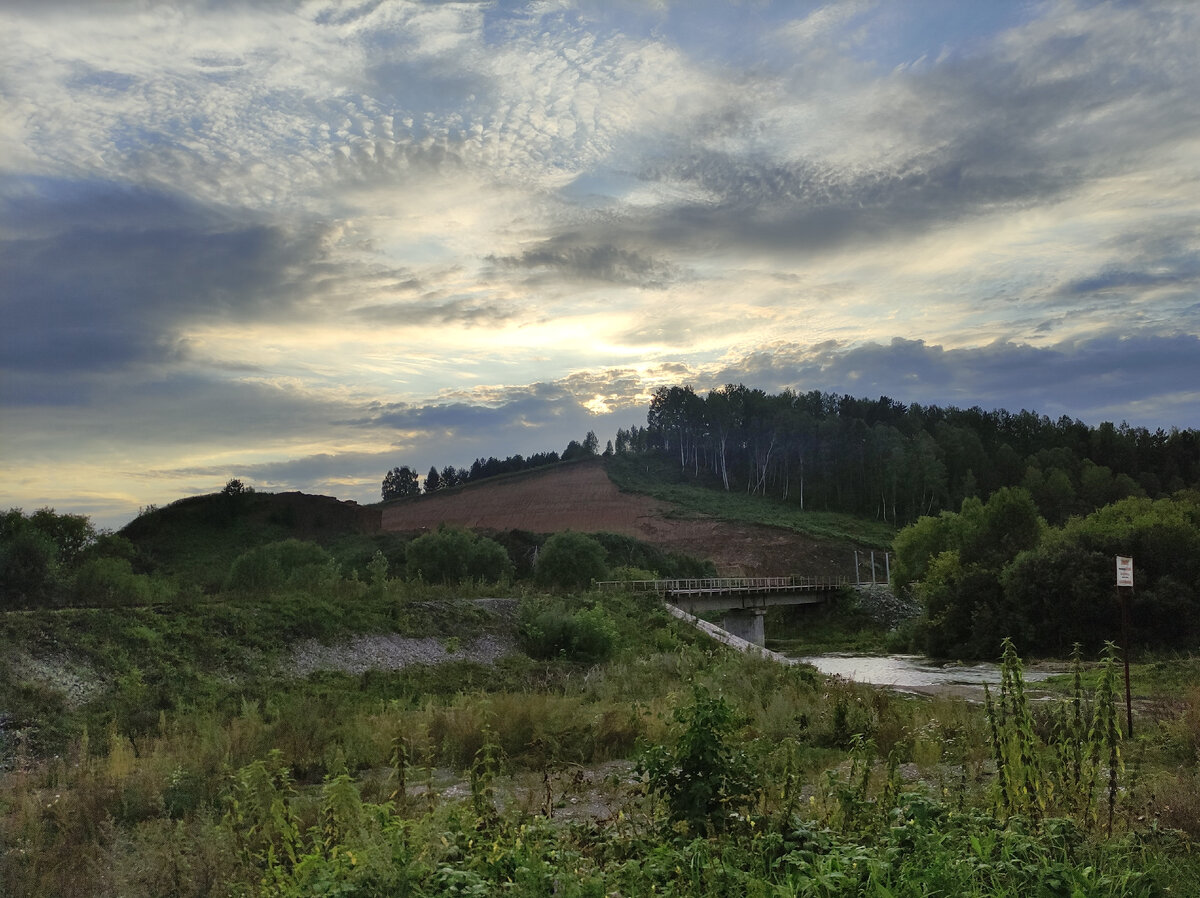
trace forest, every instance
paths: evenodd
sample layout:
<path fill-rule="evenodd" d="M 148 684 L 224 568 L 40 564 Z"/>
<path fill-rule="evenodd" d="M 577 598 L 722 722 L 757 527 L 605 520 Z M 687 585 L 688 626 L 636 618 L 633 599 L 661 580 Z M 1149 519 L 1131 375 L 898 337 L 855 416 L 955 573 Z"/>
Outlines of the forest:
<path fill-rule="evenodd" d="M 732 383 L 701 396 L 690 386 L 661 387 L 654 393 L 647 412 L 647 425 L 617 430 L 615 452 L 665 452 L 677 459 L 681 476 L 719 484 L 721 488 L 782 499 L 804 509 L 831 510 L 873 517 L 899 526 L 945 510 L 957 511 L 966 497 L 986 498 L 1003 486 L 1022 486 L 1031 494 L 1042 517 L 1054 525 L 1127 497 L 1160 498 L 1200 483 L 1200 431 L 1188 429 L 1153 430 L 1104 422 L 1095 427 L 1065 416 L 1055 420 L 1031 411 L 1015 412 L 901 403 L 884 396 L 874 400 L 817 391 L 771 393 Z"/>

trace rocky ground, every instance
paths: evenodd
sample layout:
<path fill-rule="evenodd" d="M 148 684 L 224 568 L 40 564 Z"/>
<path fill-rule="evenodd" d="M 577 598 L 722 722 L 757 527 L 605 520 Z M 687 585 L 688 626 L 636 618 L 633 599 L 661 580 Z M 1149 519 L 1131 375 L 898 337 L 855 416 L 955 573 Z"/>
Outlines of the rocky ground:
<path fill-rule="evenodd" d="M 359 636 L 329 645 L 313 640 L 305 640 L 294 647 L 285 667 L 286 673 L 302 678 L 321 670 L 332 670 L 357 675 L 370 670 L 397 670 L 416 663 L 430 665 L 450 661 L 468 660 L 483 664 L 489 664 L 516 650 L 515 640 L 489 634 L 461 643 L 457 638 L 439 639 L 433 637 L 413 638 L 391 634 Z"/>

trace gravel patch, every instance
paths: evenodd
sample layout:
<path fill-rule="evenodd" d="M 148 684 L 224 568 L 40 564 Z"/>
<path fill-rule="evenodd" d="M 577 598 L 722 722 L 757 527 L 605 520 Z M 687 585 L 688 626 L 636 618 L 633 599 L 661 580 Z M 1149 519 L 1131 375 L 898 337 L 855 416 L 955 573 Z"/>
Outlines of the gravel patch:
<path fill-rule="evenodd" d="M 105 685 L 90 664 L 61 653 L 40 654 L 35 656 L 19 651 L 10 661 L 11 668 L 20 680 L 30 681 L 49 688 L 63 695 L 68 708 L 79 708 L 102 692 Z"/>
<path fill-rule="evenodd" d="M 512 640 L 489 634 L 459 643 L 454 639 L 440 640 L 431 637 L 413 638 L 391 634 L 384 635 L 360 636 L 327 645 L 315 640 L 306 640 L 293 647 L 290 660 L 285 663 L 285 671 L 293 676 L 305 677 L 317 671 L 330 670 L 358 675 L 370 670 L 398 670 L 413 664 L 433 665 L 449 661 L 470 661 L 489 665 L 517 648 Z"/>

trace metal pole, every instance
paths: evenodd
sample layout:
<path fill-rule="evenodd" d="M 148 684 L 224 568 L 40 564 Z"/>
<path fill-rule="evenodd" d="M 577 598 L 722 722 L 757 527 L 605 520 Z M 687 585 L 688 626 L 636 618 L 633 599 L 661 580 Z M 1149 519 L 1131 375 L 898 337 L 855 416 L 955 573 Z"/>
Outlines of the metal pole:
<path fill-rule="evenodd" d="M 888 584 L 890 584 L 890 551 L 885 554 L 885 579 Z"/>
<path fill-rule="evenodd" d="M 876 572 L 875 553 L 873 549 L 871 552 L 871 582 L 874 586 L 876 582 Z"/>
<path fill-rule="evenodd" d="M 1119 589 L 1122 601 L 1122 638 L 1123 642 L 1122 651 L 1124 663 L 1125 695 L 1127 710 L 1127 737 L 1132 739 L 1133 727 L 1130 676 L 1130 604 L 1132 599 L 1133 587 L 1128 587 L 1126 591 Z"/>

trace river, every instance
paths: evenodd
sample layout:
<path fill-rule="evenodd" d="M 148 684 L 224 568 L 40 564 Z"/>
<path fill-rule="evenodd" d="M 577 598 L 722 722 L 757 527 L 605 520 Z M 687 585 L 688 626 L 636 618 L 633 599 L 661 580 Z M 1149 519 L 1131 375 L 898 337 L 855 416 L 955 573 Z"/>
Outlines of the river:
<path fill-rule="evenodd" d="M 923 657 L 914 655 L 885 655 L 824 654 L 811 656 L 799 656 L 797 660 L 812 665 L 825 674 L 839 676 L 856 682 L 887 687 L 906 692 L 959 695 L 966 698 L 982 698 L 982 684 L 999 684 L 1001 678 L 999 665 L 984 662 L 968 664 L 935 662 Z M 1026 670 L 1022 673 L 1025 683 L 1040 681 L 1054 675 L 1055 671 Z"/>

